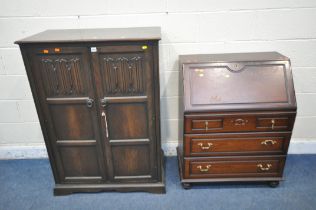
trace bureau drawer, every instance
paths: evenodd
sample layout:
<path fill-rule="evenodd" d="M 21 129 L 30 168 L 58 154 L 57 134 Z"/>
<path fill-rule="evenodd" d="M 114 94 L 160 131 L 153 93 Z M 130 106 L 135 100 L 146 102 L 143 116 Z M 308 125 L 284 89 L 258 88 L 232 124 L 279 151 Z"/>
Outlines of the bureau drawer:
<path fill-rule="evenodd" d="M 282 177 L 283 170 L 285 162 L 285 157 L 280 156 L 278 157 L 255 157 L 251 158 L 247 157 L 229 158 L 196 158 L 184 159 L 184 174 L 185 178 L 221 178 L 244 177 Z"/>
<path fill-rule="evenodd" d="M 249 133 L 227 134 L 206 134 L 202 135 L 192 134 L 186 134 L 184 137 L 184 155 L 188 157 L 189 156 L 212 156 L 235 155 L 277 155 L 286 154 L 291 136 L 291 132 L 276 133 L 272 132 L 267 132 L 265 133 Z"/>
<path fill-rule="evenodd" d="M 277 114 L 265 114 L 255 113 L 251 114 L 247 113 L 247 114 L 240 113 L 238 114 L 226 114 L 194 115 L 185 115 L 185 133 L 203 133 L 226 132 L 231 132 L 254 131 L 283 131 L 292 130 L 294 122 L 295 117 L 295 113 Z"/>

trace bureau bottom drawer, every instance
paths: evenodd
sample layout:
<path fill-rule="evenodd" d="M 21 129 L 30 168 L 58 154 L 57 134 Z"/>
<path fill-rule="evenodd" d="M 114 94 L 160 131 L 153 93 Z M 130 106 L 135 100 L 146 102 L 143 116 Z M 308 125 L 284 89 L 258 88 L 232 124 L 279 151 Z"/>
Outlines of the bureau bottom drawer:
<path fill-rule="evenodd" d="M 280 156 L 278 157 L 253 157 L 219 158 L 184 158 L 184 178 L 232 178 L 236 177 L 240 178 L 257 177 L 282 177 L 283 170 L 285 162 L 285 157 Z"/>

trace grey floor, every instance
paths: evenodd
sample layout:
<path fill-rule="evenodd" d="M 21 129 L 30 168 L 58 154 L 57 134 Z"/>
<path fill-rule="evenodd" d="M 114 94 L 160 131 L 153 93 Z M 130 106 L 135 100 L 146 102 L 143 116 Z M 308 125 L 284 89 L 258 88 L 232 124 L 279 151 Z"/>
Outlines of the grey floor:
<path fill-rule="evenodd" d="M 165 209 L 169 210 L 182 209 L 213 209 L 218 210 L 222 209 L 263 210 L 268 209 L 303 210 L 316 209 L 316 155 L 290 155 L 286 164 L 286 168 L 285 173 L 286 181 L 282 182 L 278 188 L 271 188 L 261 184 L 221 184 L 201 185 L 195 186 L 190 190 L 183 190 L 180 184 L 177 168 L 177 161 L 175 157 L 170 157 L 166 158 L 166 179 L 167 193 L 162 195 L 152 194 L 139 192 L 137 193 L 119 193 L 115 192 L 97 193 L 83 193 L 70 195 L 66 196 L 54 197 L 52 193 L 53 181 L 52 175 L 48 160 L 44 159 L 30 160 L 6 160 L 0 161 L 0 210 L 40 209 L 41 210 L 48 209 L 69 210 L 74 209 L 78 210 L 101 209 L 107 209 L 111 210 L 118 209 L 139 210 L 146 209 L 150 210 L 155 209 Z"/>

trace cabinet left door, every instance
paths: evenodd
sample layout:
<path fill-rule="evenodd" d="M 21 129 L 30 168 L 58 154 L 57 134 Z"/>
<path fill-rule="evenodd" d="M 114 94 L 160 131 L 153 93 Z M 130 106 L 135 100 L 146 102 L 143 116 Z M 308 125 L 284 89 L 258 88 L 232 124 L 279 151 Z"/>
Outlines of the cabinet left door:
<path fill-rule="evenodd" d="M 97 107 L 95 103 L 95 94 L 89 56 L 88 48 L 83 47 L 53 46 L 47 47 L 36 47 L 27 49 L 27 54 L 31 73 L 30 74 L 35 84 L 36 91 L 42 115 L 41 125 L 44 125 L 47 132 L 46 144 L 51 153 L 55 163 L 55 179 L 57 183 L 98 183 L 106 181 L 106 174 L 104 156 L 100 139 L 98 122 L 97 117 Z"/>

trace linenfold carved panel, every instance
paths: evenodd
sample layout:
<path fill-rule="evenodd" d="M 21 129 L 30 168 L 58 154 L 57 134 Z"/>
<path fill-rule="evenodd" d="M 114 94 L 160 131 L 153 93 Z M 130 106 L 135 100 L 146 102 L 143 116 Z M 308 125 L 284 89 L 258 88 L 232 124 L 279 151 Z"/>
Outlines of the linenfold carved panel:
<path fill-rule="evenodd" d="M 85 93 L 85 89 L 81 74 L 83 73 L 81 67 L 80 58 L 76 57 L 67 58 L 67 57 L 58 58 L 54 57 L 54 58 L 41 58 L 42 70 L 43 70 L 42 75 L 44 80 L 44 84 L 46 91 L 47 96 L 63 96 L 82 95 Z"/>
<path fill-rule="evenodd" d="M 110 56 L 104 56 L 100 59 L 102 76 L 105 81 L 103 87 L 107 96 L 133 95 L 142 95 L 145 90 L 144 78 L 143 63 L 143 57 L 133 54 L 135 55 L 114 56 L 116 55 Z"/>

